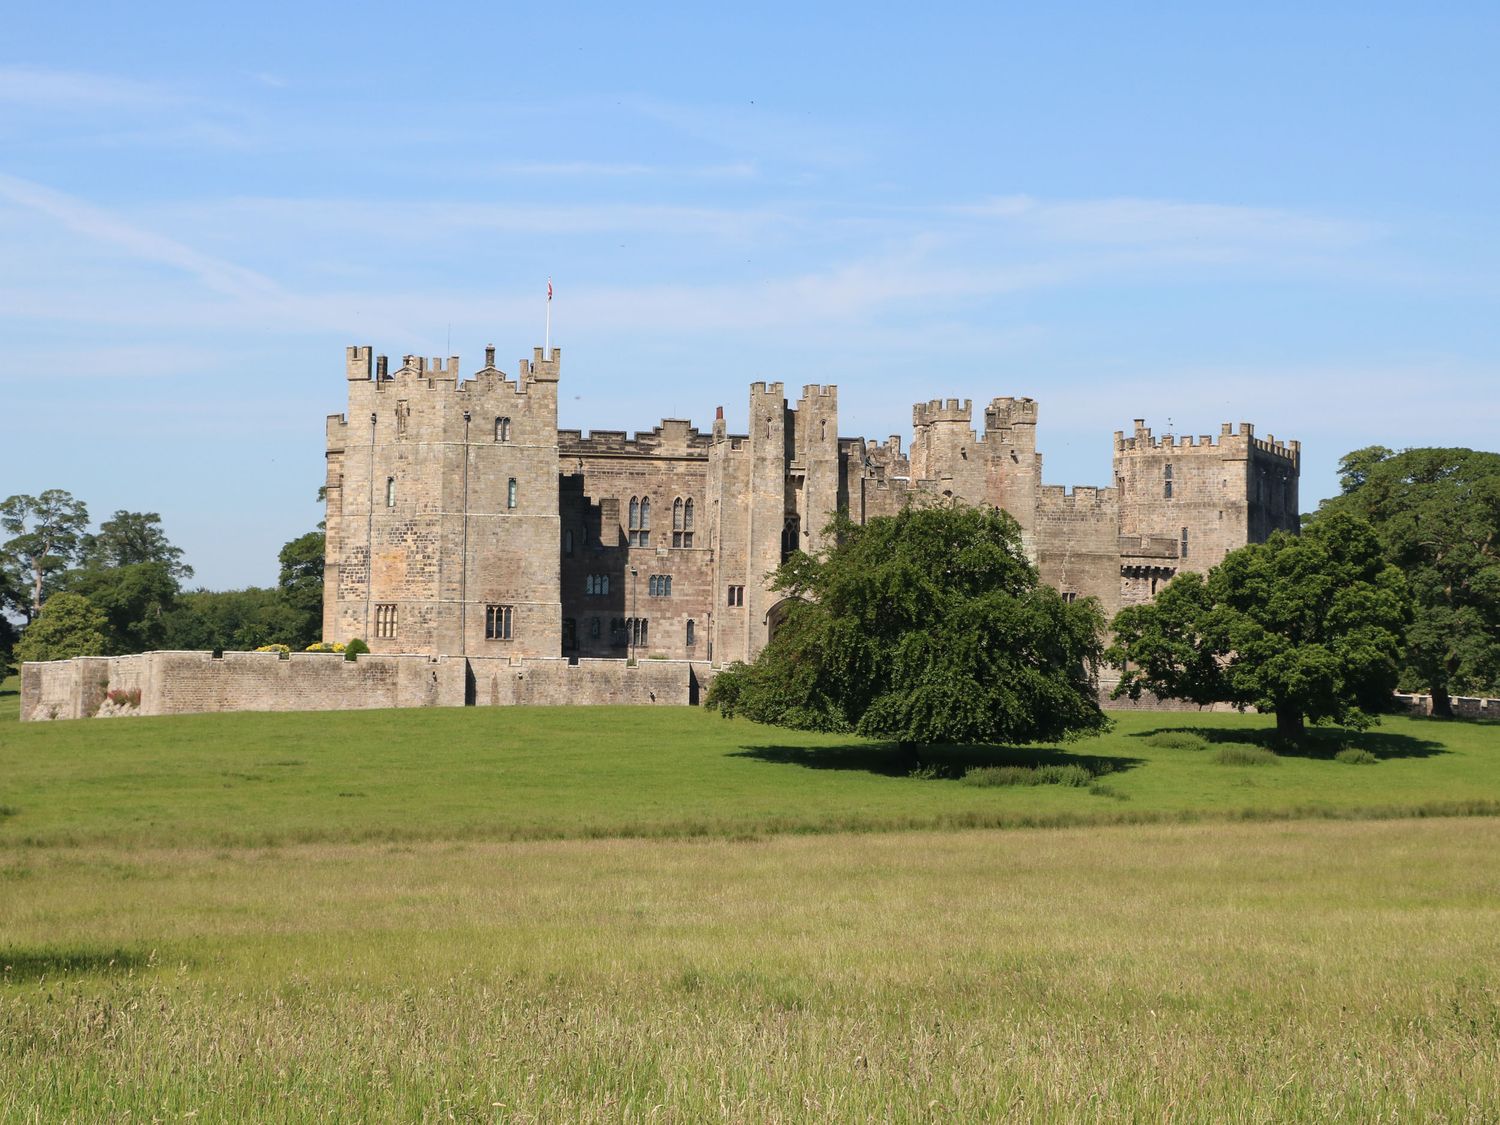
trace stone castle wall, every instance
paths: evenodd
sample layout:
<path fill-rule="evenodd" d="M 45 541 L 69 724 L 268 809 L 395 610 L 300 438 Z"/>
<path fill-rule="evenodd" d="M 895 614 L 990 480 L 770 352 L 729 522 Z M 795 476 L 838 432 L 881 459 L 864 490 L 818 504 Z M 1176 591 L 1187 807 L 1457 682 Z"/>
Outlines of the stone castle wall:
<path fill-rule="evenodd" d="M 88 657 L 23 665 L 20 719 L 24 721 L 247 711 L 314 711 L 478 705 L 685 705 L 698 703 L 715 673 L 707 664 L 645 659 L 632 666 L 621 660 L 584 660 L 574 663 L 562 658 L 464 658 L 366 654 L 350 662 L 340 654 L 296 653 L 285 659 L 273 653 L 154 652 L 122 657 Z M 138 702 L 116 706 L 107 701 L 109 693 L 138 693 Z"/>

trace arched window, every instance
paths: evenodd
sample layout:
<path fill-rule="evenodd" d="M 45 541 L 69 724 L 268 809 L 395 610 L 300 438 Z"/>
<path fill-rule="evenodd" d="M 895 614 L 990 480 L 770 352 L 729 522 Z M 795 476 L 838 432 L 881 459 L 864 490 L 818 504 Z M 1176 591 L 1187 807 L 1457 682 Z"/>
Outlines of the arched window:
<path fill-rule="evenodd" d="M 1181 531 L 1179 559 L 1187 559 L 1189 552 L 1189 529 L 1184 526 Z"/>
<path fill-rule="evenodd" d="M 673 507 L 672 547 L 677 548 L 692 548 L 693 530 L 693 499 L 676 498 Z"/>
<path fill-rule="evenodd" d="M 564 530 L 564 536 L 563 549 L 565 557 L 572 557 L 574 548 L 573 530 L 570 528 Z"/>
<path fill-rule="evenodd" d="M 782 561 L 786 562 L 792 553 L 800 549 L 800 521 L 798 516 L 790 515 L 785 519 L 782 537 Z"/>
<path fill-rule="evenodd" d="M 686 646 L 692 648 L 695 644 L 695 621 L 692 619 L 687 619 L 686 626 L 685 640 Z"/>
<path fill-rule="evenodd" d="M 396 502 L 396 480 L 393 476 L 387 478 L 386 487 L 386 507 L 394 507 Z"/>
<path fill-rule="evenodd" d="M 629 510 L 628 542 L 631 546 L 646 547 L 650 545 L 650 502 L 648 497 L 632 497 Z"/>
<path fill-rule="evenodd" d="M 516 478 L 509 478 L 507 489 L 507 508 L 512 509 L 517 508 L 517 482 Z"/>
<path fill-rule="evenodd" d="M 826 441 L 827 431 L 827 420 L 825 419 L 820 420 L 820 441 Z"/>
<path fill-rule="evenodd" d="M 1163 497 L 1169 499 L 1173 497 L 1173 468 L 1171 464 L 1167 463 L 1164 469 L 1164 478 L 1163 482 L 1164 486 Z"/>
<path fill-rule="evenodd" d="M 511 419 L 508 417 L 500 417 L 495 420 L 495 440 L 498 442 L 509 442 L 511 439 Z"/>

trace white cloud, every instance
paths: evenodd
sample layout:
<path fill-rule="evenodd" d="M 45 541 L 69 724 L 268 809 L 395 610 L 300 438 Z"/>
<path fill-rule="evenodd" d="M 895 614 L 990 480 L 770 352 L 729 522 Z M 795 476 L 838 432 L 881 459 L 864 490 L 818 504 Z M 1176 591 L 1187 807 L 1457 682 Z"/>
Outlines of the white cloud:
<path fill-rule="evenodd" d="M 131 108 L 168 105 L 176 99 L 166 88 L 152 84 L 101 74 L 18 65 L 0 66 L 0 102 L 38 107 L 93 109 L 101 107 Z"/>

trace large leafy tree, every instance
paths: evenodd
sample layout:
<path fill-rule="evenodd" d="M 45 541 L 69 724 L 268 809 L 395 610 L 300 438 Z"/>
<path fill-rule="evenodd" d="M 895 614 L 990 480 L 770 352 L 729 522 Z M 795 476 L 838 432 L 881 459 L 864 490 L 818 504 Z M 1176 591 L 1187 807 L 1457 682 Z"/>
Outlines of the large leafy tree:
<path fill-rule="evenodd" d="M 15 658 L 20 661 L 45 661 L 104 654 L 108 646 L 106 635 L 107 621 L 103 612 L 82 595 L 64 592 L 49 596 L 38 617 L 30 623 L 15 646 Z"/>
<path fill-rule="evenodd" d="M 197 590 L 180 595 L 175 608 L 165 615 L 162 647 L 184 650 L 226 650 L 245 651 L 270 643 L 292 644 L 304 619 L 287 604 L 280 591 L 276 589 L 251 587 L 239 590 L 217 591 Z"/>
<path fill-rule="evenodd" d="M 1404 571 L 1412 592 L 1416 616 L 1407 632 L 1403 682 L 1431 693 L 1434 714 L 1451 715 L 1451 695 L 1500 691 L 1500 453 L 1448 448 L 1417 448 L 1397 453 L 1379 446 L 1354 451 L 1341 460 L 1341 495 L 1323 502 L 1311 525 L 1339 512 L 1356 515 L 1372 524 L 1388 558 Z"/>
<path fill-rule="evenodd" d="M 1042 583 L 1022 553 L 1017 523 L 1004 513 L 960 506 L 911 509 L 858 527 L 843 519 L 834 527 L 836 546 L 821 559 L 797 554 L 776 574 L 775 587 L 789 600 L 785 620 L 755 662 L 720 673 L 710 692 L 709 705 L 762 722 L 803 729 L 854 732 L 908 744 L 1059 741 L 1106 729 L 1108 722 L 1099 707 L 1092 677 L 1101 652 L 1102 615 L 1091 599 L 1070 603 Z"/>
<path fill-rule="evenodd" d="M 65 490 L 49 489 L 36 496 L 20 494 L 10 496 L 0 504 L 0 527 L 12 536 L 3 546 L 3 553 L 15 566 L 17 574 L 29 588 L 29 599 L 20 607 L 29 622 L 40 614 L 44 600 L 44 588 L 50 576 L 67 568 L 77 554 L 88 517 L 86 506 Z"/>
<path fill-rule="evenodd" d="M 179 592 L 179 584 L 169 563 L 152 561 L 105 567 L 86 567 L 66 572 L 57 579 L 57 589 L 85 596 L 106 615 L 107 651 L 111 654 L 133 653 L 161 647 L 166 635 L 167 616 L 175 605 Z"/>
<path fill-rule="evenodd" d="M 101 523 L 98 532 L 83 537 L 80 546 L 81 565 L 85 568 L 99 569 L 149 563 L 162 565 L 171 577 L 180 580 L 193 577 L 193 569 L 183 561 L 183 551 L 170 542 L 162 528 L 159 514 L 117 510 L 111 518 Z"/>
<path fill-rule="evenodd" d="M 285 544 L 278 555 L 280 565 L 278 588 L 288 608 L 299 617 L 295 637 L 286 642 L 300 648 L 321 639 L 322 625 L 325 533 L 314 530 Z"/>
<path fill-rule="evenodd" d="M 1300 739 L 1308 720 L 1364 727 L 1387 705 L 1397 682 L 1403 630 L 1410 618 L 1409 597 L 1403 574 L 1386 560 L 1371 526 L 1343 513 L 1319 520 L 1299 536 L 1278 531 L 1267 542 L 1235 550 L 1206 575 L 1180 573 L 1151 604 L 1123 608 L 1112 623 L 1115 639 L 1106 656 L 1123 674 L 1115 695 L 1139 699 L 1143 691 L 1202 704 L 1222 702 L 1274 712 L 1281 736 Z"/>

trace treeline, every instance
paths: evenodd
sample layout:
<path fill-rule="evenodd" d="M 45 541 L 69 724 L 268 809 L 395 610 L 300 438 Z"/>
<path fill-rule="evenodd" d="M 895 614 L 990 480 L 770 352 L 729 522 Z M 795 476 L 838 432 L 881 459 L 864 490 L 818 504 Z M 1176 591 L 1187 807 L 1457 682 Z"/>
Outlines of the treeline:
<path fill-rule="evenodd" d="M 8 538 L 0 546 L 0 674 L 17 661 L 59 659 L 79 655 L 119 655 L 156 649 L 247 650 L 277 642 L 299 649 L 320 640 L 324 544 L 323 531 L 312 531 L 285 544 L 279 553 L 280 568 L 276 587 L 216 591 L 185 588 L 194 572 L 165 534 L 158 513 L 118 510 L 92 532 L 86 503 L 56 488 L 37 495 L 13 495 L 0 504 L 0 528 Z"/>

